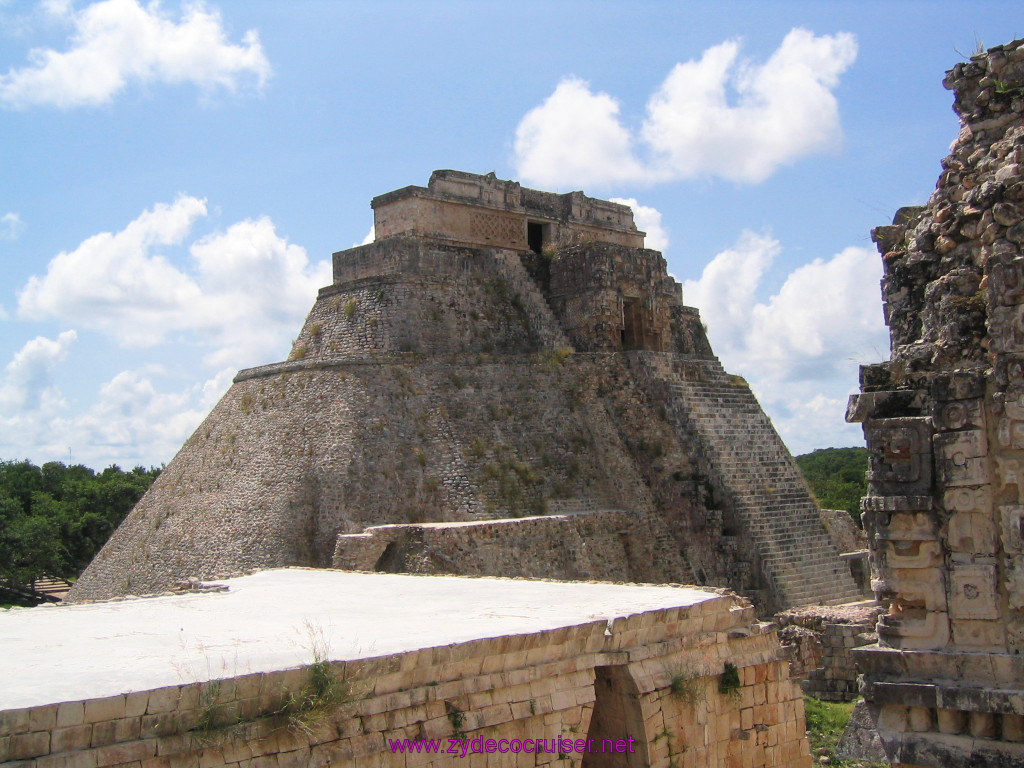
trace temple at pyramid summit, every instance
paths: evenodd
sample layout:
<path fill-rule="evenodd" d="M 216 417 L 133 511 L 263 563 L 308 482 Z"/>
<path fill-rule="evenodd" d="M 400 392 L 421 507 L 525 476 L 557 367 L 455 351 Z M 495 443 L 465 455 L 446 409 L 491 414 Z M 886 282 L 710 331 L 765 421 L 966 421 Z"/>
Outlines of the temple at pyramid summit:
<path fill-rule="evenodd" d="M 159 592 L 185 581 L 292 565 L 371 571 L 692 584 L 730 587 L 753 602 L 759 614 L 796 605 L 857 599 L 860 595 L 792 458 L 743 379 L 727 373 L 711 350 L 697 310 L 687 306 L 660 253 L 646 248 L 629 207 L 575 193 L 552 194 L 486 175 L 446 170 L 433 172 L 426 187 L 409 186 L 374 198 L 375 242 L 333 254 L 333 284 L 322 288 L 286 360 L 238 372 L 233 384 L 75 584 L 70 601 Z"/>

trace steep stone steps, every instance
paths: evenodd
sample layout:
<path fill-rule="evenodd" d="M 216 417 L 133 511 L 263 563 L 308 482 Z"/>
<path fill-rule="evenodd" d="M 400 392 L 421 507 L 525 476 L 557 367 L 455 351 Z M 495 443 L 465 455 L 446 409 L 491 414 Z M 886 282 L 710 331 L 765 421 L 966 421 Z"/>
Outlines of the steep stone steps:
<path fill-rule="evenodd" d="M 727 498 L 724 505 L 731 508 L 756 546 L 761 559 L 763 572 L 771 579 L 782 602 L 792 606 L 823 602 L 834 602 L 858 599 L 859 593 L 846 566 L 824 528 L 806 483 L 771 423 L 743 380 L 725 373 L 717 359 L 685 360 L 674 356 L 634 352 L 631 359 L 653 398 L 665 407 L 666 414 L 683 438 L 695 440 Z"/>
<path fill-rule="evenodd" d="M 546 299 L 537 285 L 524 266 L 518 253 L 514 251 L 500 250 L 488 251 L 488 256 L 493 260 L 498 272 L 508 283 L 510 287 L 518 296 L 524 309 L 532 332 L 539 340 L 542 347 L 548 349 L 571 348 L 572 344 L 562 330 Z"/>

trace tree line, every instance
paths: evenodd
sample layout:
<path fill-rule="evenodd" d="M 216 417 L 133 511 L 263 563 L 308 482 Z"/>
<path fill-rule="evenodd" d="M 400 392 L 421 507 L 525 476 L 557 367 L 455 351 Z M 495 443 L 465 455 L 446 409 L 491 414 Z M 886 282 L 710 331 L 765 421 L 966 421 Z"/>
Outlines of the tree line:
<path fill-rule="evenodd" d="M 98 473 L 82 465 L 67 466 L 59 462 L 49 462 L 39 466 L 25 461 L 0 461 L 0 583 L 20 589 L 43 575 L 74 579 L 83 570 L 159 474 L 161 469 L 137 467 L 127 472 L 114 465 Z"/>

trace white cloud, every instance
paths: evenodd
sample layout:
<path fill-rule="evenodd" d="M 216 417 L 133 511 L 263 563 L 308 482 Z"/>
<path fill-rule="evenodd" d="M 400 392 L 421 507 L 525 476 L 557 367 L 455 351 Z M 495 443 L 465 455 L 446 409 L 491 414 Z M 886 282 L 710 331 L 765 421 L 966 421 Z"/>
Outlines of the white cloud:
<path fill-rule="evenodd" d="M 331 265 L 326 260 L 310 266 L 305 249 L 278 237 L 271 219 L 264 217 L 235 223 L 225 232 L 207 236 L 191 246 L 190 251 L 197 265 L 202 298 L 186 309 L 192 327 L 209 335 L 217 348 L 206 361 L 223 367 L 235 361 L 262 362 L 274 351 L 282 351 L 309 310 L 319 288 L 332 282 Z"/>
<path fill-rule="evenodd" d="M 9 212 L 0 217 L 0 240 L 14 240 L 18 238 L 24 230 L 25 226 L 18 213 L 14 212 Z"/>
<path fill-rule="evenodd" d="M 183 335 L 211 350 L 205 362 L 222 367 L 250 365 L 278 358 L 312 303 L 318 288 L 330 282 L 330 264 L 326 260 L 310 266 L 305 250 L 280 238 L 269 218 L 242 221 L 190 244 L 191 268 L 183 271 L 154 250 L 161 246 L 178 246 L 187 239 L 196 220 L 206 214 L 206 201 L 182 195 L 172 204 L 157 204 L 116 233 L 103 232 L 86 239 L 73 251 L 60 253 L 50 261 L 45 276 L 32 276 L 19 295 L 18 315 L 24 319 L 56 318 L 107 334 L 124 346 L 152 346 Z"/>
<path fill-rule="evenodd" d="M 144 212 L 118 233 L 103 232 L 86 239 L 73 251 L 60 253 L 50 261 L 45 277 L 32 276 L 19 295 L 18 313 L 24 319 L 60 318 L 114 335 L 122 344 L 141 346 L 159 343 L 167 334 L 189 326 L 193 322 L 186 311 L 202 298 L 201 289 L 193 279 L 170 264 L 163 256 L 150 254 L 155 247 L 180 244 L 189 233 L 196 219 L 207 214 L 206 201 L 182 195 L 172 204 L 159 204 Z"/>
<path fill-rule="evenodd" d="M 360 243 L 353 244 L 353 247 L 357 247 L 361 245 L 366 245 L 375 242 L 375 226 L 372 224 L 367 234 Z"/>
<path fill-rule="evenodd" d="M 196 400 L 202 385 L 198 385 L 181 392 L 158 392 L 151 379 L 140 371 L 127 370 L 119 373 L 101 386 L 98 399 L 86 413 L 63 420 L 56 420 L 49 426 L 62 428 L 71 447 L 77 446 L 80 462 L 87 456 L 105 457 L 98 463 L 114 462 L 130 466 L 140 463 L 146 465 L 160 462 L 159 457 L 171 457 L 199 424 L 206 412 Z"/>
<path fill-rule="evenodd" d="M 587 82 L 574 78 L 564 79 L 549 98 L 522 119 L 516 131 L 515 158 L 518 174 L 525 181 L 555 188 L 639 181 L 650 183 L 709 176 L 750 183 L 763 181 L 780 167 L 809 154 L 837 149 L 842 138 L 837 103 L 832 91 L 857 54 L 856 39 L 848 33 L 819 37 L 804 29 L 793 29 L 765 64 L 759 65 L 739 59 L 740 43 L 733 39 L 707 50 L 700 59 L 677 64 L 647 104 L 647 115 L 638 131 L 632 131 L 621 122 L 619 103 L 609 94 L 592 92 Z M 636 147 L 644 149 L 643 158 L 637 155 Z"/>
<path fill-rule="evenodd" d="M 553 93 L 542 105 L 531 110 L 520 122 L 516 130 L 515 148 L 517 171 L 520 178 L 547 188 L 556 188 L 567 184 L 580 186 L 636 180 L 644 175 L 643 169 L 633 155 L 631 135 L 619 122 L 619 103 L 606 93 L 591 93 L 588 82 L 575 78 L 567 78 L 561 82 Z"/>
<path fill-rule="evenodd" d="M 777 292 L 766 300 L 759 299 L 759 290 L 774 258 L 782 251 L 779 243 L 769 236 L 744 231 L 735 246 L 719 254 L 708 264 L 699 280 L 684 282 L 684 302 L 700 308 L 713 347 L 727 369 L 746 377 L 792 451 L 799 453 L 823 446 L 858 444 L 861 440 L 858 426 L 844 424 L 847 396 L 857 388 L 857 365 L 886 357 L 888 338 L 880 307 L 881 261 L 873 250 L 850 247 L 826 260 L 819 258 L 792 271 Z"/>
<path fill-rule="evenodd" d="M 61 333 L 55 341 L 41 336 L 28 341 L 14 356 L 5 369 L 4 379 L 0 383 L 0 412 L 31 411 L 40 409 L 44 404 L 59 401 L 60 397 L 53 383 L 53 369 L 67 357 L 69 348 L 78 339 L 74 329 Z"/>
<path fill-rule="evenodd" d="M 211 378 L 204 382 L 201 388 L 200 406 L 204 413 L 212 409 L 226 392 L 232 383 L 237 370 L 230 368 L 224 368 L 218 372 Z"/>
<path fill-rule="evenodd" d="M 51 2 L 46 6 L 50 15 L 64 19 L 73 29 L 67 51 L 39 48 L 31 50 L 29 66 L 0 75 L 0 102 L 12 108 L 39 105 L 68 108 L 106 104 L 131 83 L 195 84 L 207 94 L 221 88 L 233 93 L 249 82 L 261 88 L 272 72 L 255 30 L 244 33 L 241 45 L 228 42 L 219 12 L 198 3 L 186 5 L 178 22 L 164 14 L 156 1 L 144 7 L 136 0 L 102 0 L 76 12 L 68 2 Z"/>
<path fill-rule="evenodd" d="M 744 336 L 749 328 L 757 291 L 762 278 L 781 248 L 779 243 L 770 236 L 744 231 L 733 248 L 721 252 L 707 264 L 699 281 L 684 281 L 684 303 L 699 308 L 712 333 L 716 351 L 721 353 L 724 347 L 743 347 L 745 342 Z"/>
<path fill-rule="evenodd" d="M 881 261 L 874 250 L 856 247 L 848 247 L 827 261 L 819 258 L 793 271 L 778 292 L 765 303 L 753 306 L 747 345 L 755 360 L 770 371 L 777 361 L 786 361 L 774 374 L 788 380 L 826 379 L 848 368 L 849 361 L 867 354 L 871 360 L 888 350 L 880 302 Z"/>
<path fill-rule="evenodd" d="M 70 450 L 74 462 L 97 468 L 116 463 L 123 467 L 158 465 L 169 460 L 198 425 L 229 383 L 223 371 L 203 383 L 190 385 L 177 392 L 159 392 L 153 383 L 153 377 L 166 374 L 159 366 L 141 370 L 124 370 L 101 385 L 92 405 L 83 413 L 67 414 L 68 404 L 54 387 L 48 387 L 34 409 L 23 403 L 21 407 L 0 408 L 0 456 L 32 456 L 37 463 L 50 460 L 66 461 Z"/>
<path fill-rule="evenodd" d="M 645 247 L 651 249 L 663 252 L 667 249 L 669 242 L 668 234 L 662 224 L 662 214 L 656 208 L 640 205 L 635 198 L 610 198 L 611 202 L 617 203 L 629 206 L 633 209 L 635 223 L 638 229 L 646 233 L 645 242 Z"/>

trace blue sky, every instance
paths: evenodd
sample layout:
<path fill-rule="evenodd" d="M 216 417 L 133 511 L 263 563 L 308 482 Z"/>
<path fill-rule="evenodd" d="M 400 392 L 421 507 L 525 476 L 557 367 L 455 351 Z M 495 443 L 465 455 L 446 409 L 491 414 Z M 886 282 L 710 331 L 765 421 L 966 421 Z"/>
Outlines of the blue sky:
<path fill-rule="evenodd" d="M 329 269 L 330 253 L 364 241 L 372 224 L 371 197 L 396 188 L 426 182 L 433 168 L 453 168 L 520 180 L 527 186 L 635 201 L 638 220 L 684 286 L 684 302 L 700 307 L 716 351 L 730 371 L 746 376 L 792 451 L 861 443 L 859 428 L 842 422 L 846 398 L 857 386 L 857 365 L 889 357 L 878 288 L 882 267 L 867 234 L 901 206 L 926 202 L 958 126 L 941 76 L 980 43 L 989 46 L 1024 35 L 1024 15 L 1018 2 L 392 2 L 247 0 L 195 3 L 84 2 L 0 0 L 0 459 L 71 460 L 95 467 L 166 463 L 226 388 L 237 368 L 283 359 Z"/>

